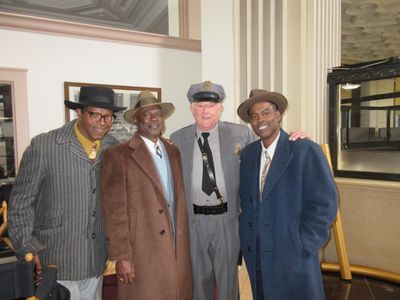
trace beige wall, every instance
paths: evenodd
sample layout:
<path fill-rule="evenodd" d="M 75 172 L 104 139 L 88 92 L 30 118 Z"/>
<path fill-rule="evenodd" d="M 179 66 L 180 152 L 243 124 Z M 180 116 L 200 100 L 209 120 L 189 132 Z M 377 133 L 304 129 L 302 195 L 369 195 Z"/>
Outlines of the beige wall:
<path fill-rule="evenodd" d="M 1 48 L 0 67 L 7 68 L 18 68 L 26 70 L 28 105 L 29 117 L 23 121 L 28 123 L 30 138 L 38 134 L 58 127 L 64 124 L 64 91 L 63 85 L 65 81 L 132 86 L 159 87 L 162 89 L 162 100 L 172 102 L 176 107 L 175 113 L 166 121 L 167 130 L 166 136 L 178 129 L 191 123 L 193 119 L 188 108 L 189 104 L 186 96 L 187 90 L 190 84 L 201 81 L 201 56 L 199 52 L 160 48 L 126 43 L 44 33 L 32 32 L 0 28 L 0 40 L 3 41 Z M 22 157 L 18 152 L 18 160 Z"/>
<path fill-rule="evenodd" d="M 336 178 L 338 188 L 340 196 L 340 208 L 345 238 L 351 265 L 361 265 L 385 270 L 393 272 L 400 273 L 400 183 L 396 182 Z M 330 262 L 337 261 L 335 245 L 332 239 L 327 246 L 325 254 L 326 260 Z"/>

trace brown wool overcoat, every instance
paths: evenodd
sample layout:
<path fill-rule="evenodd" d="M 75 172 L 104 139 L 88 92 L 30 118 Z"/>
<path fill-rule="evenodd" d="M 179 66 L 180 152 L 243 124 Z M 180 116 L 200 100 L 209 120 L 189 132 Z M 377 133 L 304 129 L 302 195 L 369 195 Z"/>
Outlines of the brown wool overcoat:
<path fill-rule="evenodd" d="M 108 248 L 109 258 L 115 260 L 133 260 L 135 276 L 132 284 L 118 283 L 118 289 L 119 299 L 184 300 L 191 300 L 193 287 L 189 243 L 188 223 L 179 150 L 168 140 L 161 138 L 169 158 L 174 187 L 175 219 L 175 248 L 169 217 L 169 212 L 161 181 L 151 155 L 140 135 L 136 133 L 130 141 L 107 149 L 103 158 L 100 180 L 101 184 L 102 209 Z"/>

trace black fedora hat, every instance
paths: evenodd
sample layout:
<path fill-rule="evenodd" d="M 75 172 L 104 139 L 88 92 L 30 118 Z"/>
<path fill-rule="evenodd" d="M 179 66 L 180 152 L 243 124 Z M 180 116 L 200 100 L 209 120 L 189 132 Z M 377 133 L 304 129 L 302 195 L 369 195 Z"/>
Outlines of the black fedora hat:
<path fill-rule="evenodd" d="M 100 86 L 84 86 L 80 88 L 80 92 L 78 102 L 74 102 L 67 100 L 64 101 L 65 106 L 69 108 L 74 110 L 78 108 L 83 108 L 89 106 L 111 110 L 115 112 L 121 111 L 126 109 L 126 107 L 122 107 L 114 106 L 114 92 L 111 88 Z"/>

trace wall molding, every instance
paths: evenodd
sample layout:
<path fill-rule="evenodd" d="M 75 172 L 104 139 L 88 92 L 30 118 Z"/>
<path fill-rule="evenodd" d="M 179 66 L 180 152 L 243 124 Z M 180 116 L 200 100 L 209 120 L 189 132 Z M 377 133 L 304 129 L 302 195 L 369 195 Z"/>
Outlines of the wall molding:
<path fill-rule="evenodd" d="M 335 177 L 335 180 L 338 185 L 345 186 L 355 186 L 369 188 L 388 189 L 392 189 L 396 191 L 400 191 L 400 184 L 399 182 L 389 181 L 371 180 L 367 179 L 366 180 L 362 179 Z"/>
<path fill-rule="evenodd" d="M 6 29 L 10 28 L 24 31 L 56 34 L 89 39 L 98 39 L 113 42 L 128 43 L 155 47 L 176 49 L 181 50 L 197 52 L 201 52 L 201 43 L 199 40 L 183 39 L 164 35 L 147 33 L 124 29 L 95 25 L 67 21 L 10 13 L 0 12 L 0 28 Z"/>

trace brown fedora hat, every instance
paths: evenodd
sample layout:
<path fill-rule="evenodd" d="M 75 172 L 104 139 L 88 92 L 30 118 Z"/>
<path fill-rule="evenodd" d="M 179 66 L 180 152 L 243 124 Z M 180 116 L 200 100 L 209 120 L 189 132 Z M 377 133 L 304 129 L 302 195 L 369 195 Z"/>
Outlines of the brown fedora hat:
<path fill-rule="evenodd" d="M 147 90 L 145 90 L 138 94 L 137 102 L 134 108 L 125 112 L 124 117 L 126 121 L 130 123 L 134 123 L 134 118 L 137 111 L 142 108 L 155 105 L 160 106 L 163 118 L 165 119 L 170 116 L 173 112 L 175 108 L 173 104 L 171 103 L 163 103 L 154 96 L 154 94 Z"/>
<path fill-rule="evenodd" d="M 74 102 L 69 100 L 64 101 L 65 106 L 71 109 L 75 110 L 78 108 L 84 108 L 88 106 L 92 106 L 94 107 L 112 110 L 114 112 L 122 111 L 126 109 L 126 107 L 119 107 L 114 105 L 114 92 L 111 88 L 100 86 L 81 86 L 80 90 L 78 102 Z"/>
<path fill-rule="evenodd" d="M 245 122 L 250 122 L 250 119 L 248 113 L 249 110 L 252 105 L 258 102 L 264 101 L 274 103 L 277 107 L 278 110 L 282 115 L 287 108 L 288 104 L 287 99 L 282 94 L 275 92 L 271 92 L 266 90 L 258 89 L 254 89 L 250 91 L 249 98 L 242 102 L 238 108 L 237 111 L 238 116 Z"/>

